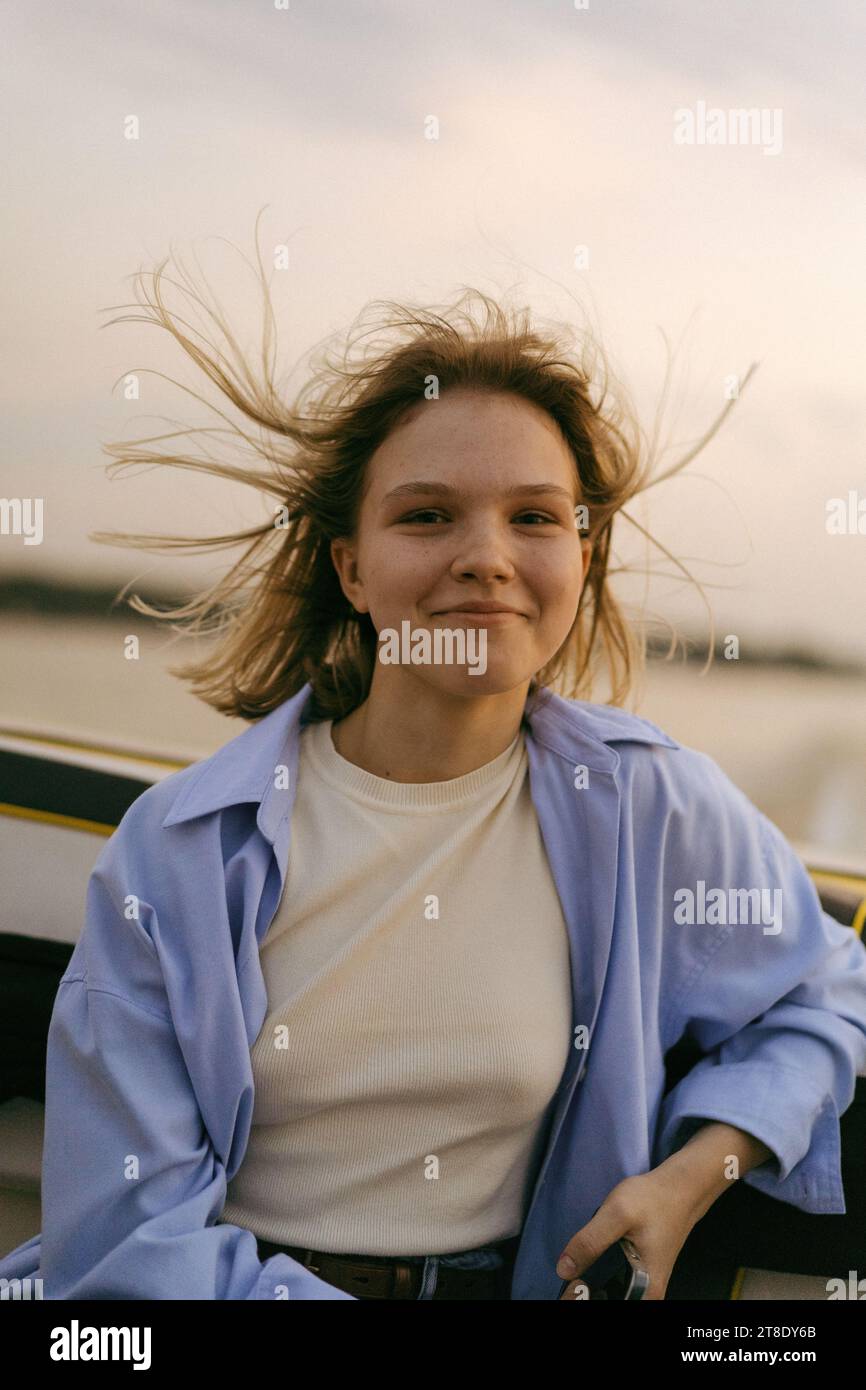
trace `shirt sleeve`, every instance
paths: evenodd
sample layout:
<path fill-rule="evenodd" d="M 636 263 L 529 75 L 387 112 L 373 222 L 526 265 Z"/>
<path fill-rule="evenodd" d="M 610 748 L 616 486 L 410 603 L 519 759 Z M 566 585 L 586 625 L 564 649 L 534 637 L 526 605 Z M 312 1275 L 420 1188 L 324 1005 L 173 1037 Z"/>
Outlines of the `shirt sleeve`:
<path fill-rule="evenodd" d="M 842 1181 L 840 1117 L 853 1101 L 857 1075 L 866 1073 L 866 951 L 855 932 L 824 913 L 808 871 L 779 830 L 706 758 L 714 772 L 714 805 L 701 807 L 685 834 L 671 837 L 665 882 L 669 899 L 682 887 L 697 892 L 723 888 L 727 903 L 719 912 L 705 911 L 706 921 L 687 921 L 687 895 L 677 896 L 679 920 L 668 920 L 665 930 L 677 934 L 672 954 L 681 979 L 666 1020 L 673 1041 L 685 1035 L 695 1040 L 704 1055 L 663 1099 L 656 1136 L 655 1165 L 682 1146 L 702 1124 L 711 1119 L 737 1126 L 766 1143 L 774 1157 L 743 1175 L 746 1184 L 810 1213 L 845 1213 Z M 762 912 L 742 912 L 748 902 L 759 903 L 754 889 L 761 889 Z"/>
<path fill-rule="evenodd" d="M 226 1197 L 226 1171 L 207 1131 L 172 1017 L 158 951 L 153 942 L 155 919 L 153 906 L 140 901 L 137 920 L 124 917 L 124 901 L 130 885 L 129 836 L 116 833 L 104 849 L 89 882 L 85 926 L 58 990 L 48 1034 L 42 1185 L 42 1232 L 0 1262 L 0 1272 L 14 1276 L 34 1273 L 37 1256 L 44 1297 L 53 1299 L 154 1300 L 269 1299 L 358 1300 L 323 1280 L 285 1253 L 260 1261 L 254 1233 L 233 1224 L 217 1224 Z"/>

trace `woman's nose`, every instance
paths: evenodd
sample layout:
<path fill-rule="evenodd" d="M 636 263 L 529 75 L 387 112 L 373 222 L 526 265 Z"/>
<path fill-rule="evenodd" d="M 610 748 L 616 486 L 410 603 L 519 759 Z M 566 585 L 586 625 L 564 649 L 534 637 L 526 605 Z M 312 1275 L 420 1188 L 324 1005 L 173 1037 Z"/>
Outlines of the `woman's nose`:
<path fill-rule="evenodd" d="M 512 573 L 514 566 L 510 551 L 510 541 L 495 527 L 488 527 L 479 529 L 464 539 L 456 548 L 450 567 L 462 573 L 507 574 Z"/>

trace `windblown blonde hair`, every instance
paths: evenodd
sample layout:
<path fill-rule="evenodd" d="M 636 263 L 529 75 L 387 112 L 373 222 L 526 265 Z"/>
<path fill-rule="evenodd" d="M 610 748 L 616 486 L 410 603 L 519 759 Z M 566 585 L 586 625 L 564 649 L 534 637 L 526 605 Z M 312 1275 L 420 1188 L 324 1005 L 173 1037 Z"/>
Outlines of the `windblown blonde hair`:
<path fill-rule="evenodd" d="M 469 287 L 450 306 L 426 307 L 374 300 L 359 316 L 338 358 L 325 350 L 295 402 L 285 399 L 274 382 L 275 319 L 256 237 L 257 265 L 265 304 L 259 370 L 252 371 L 223 317 L 202 300 L 181 268 L 190 294 L 220 329 L 231 351 L 228 358 L 166 307 L 161 289 L 167 258 L 153 271 L 136 273 L 137 312 L 110 321 L 145 321 L 166 329 L 244 418 L 242 425 L 217 409 L 226 426 L 182 430 L 183 435 L 231 434 L 233 462 L 154 450 L 151 445 L 177 436 L 163 435 L 103 446 L 112 459 L 108 472 L 142 463 L 194 469 L 252 486 L 275 500 L 273 520 L 231 534 L 204 538 L 93 532 L 96 542 L 153 549 L 193 551 L 247 545 L 225 576 L 184 605 L 160 610 L 135 595 L 128 602 L 137 612 L 174 624 L 189 620 L 178 632 L 222 636 L 209 657 L 168 668 L 210 706 L 228 715 L 256 721 L 310 682 L 313 688 L 312 718 L 339 720 L 367 698 L 379 644 L 370 615 L 356 612 L 344 595 L 329 551 L 332 538 L 356 535 L 367 464 L 376 449 L 435 377 L 440 395 L 458 387 L 511 393 L 541 407 L 557 423 L 574 459 L 580 499 L 588 507 L 591 562 L 572 629 L 558 651 L 529 684 L 533 699 L 550 687 L 571 698 L 590 698 L 601 666 L 606 667 L 612 704 L 623 704 L 647 658 L 644 630 L 628 621 L 610 589 L 612 526 L 618 514 L 634 525 L 691 579 L 684 567 L 623 508 L 638 492 L 683 468 L 715 433 L 733 402 L 682 460 L 653 478 L 653 456 L 621 387 L 614 387 L 603 352 L 588 334 L 577 348 L 573 331 L 561 325 L 541 332 L 528 312 L 507 307 Z"/>

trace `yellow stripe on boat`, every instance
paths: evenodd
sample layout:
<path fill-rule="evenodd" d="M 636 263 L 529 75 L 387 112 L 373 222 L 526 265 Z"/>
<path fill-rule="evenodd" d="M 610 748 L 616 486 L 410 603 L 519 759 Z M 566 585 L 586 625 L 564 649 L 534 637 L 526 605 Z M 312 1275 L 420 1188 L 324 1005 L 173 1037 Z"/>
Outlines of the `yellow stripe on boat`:
<path fill-rule="evenodd" d="M 61 826 L 67 829 L 74 829 L 102 835 L 107 837 L 114 833 L 116 826 L 63 814 L 12 805 L 7 803 L 0 803 L 0 814 L 21 819 L 28 819 Z"/>

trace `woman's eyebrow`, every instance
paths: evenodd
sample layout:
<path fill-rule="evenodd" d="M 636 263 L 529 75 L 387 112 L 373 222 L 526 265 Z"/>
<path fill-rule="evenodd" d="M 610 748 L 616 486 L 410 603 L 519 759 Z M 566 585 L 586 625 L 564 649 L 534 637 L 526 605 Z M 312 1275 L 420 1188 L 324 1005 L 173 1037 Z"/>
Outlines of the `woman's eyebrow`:
<path fill-rule="evenodd" d="M 383 502 L 396 497 L 424 494 L 428 495 L 433 494 L 452 497 L 459 496 L 459 490 L 450 485 L 437 481 L 417 481 L 402 484 L 389 491 L 383 498 Z M 567 488 L 550 483 L 514 484 L 505 490 L 505 496 L 540 494 L 557 494 L 566 498 L 573 505 L 574 498 Z"/>

